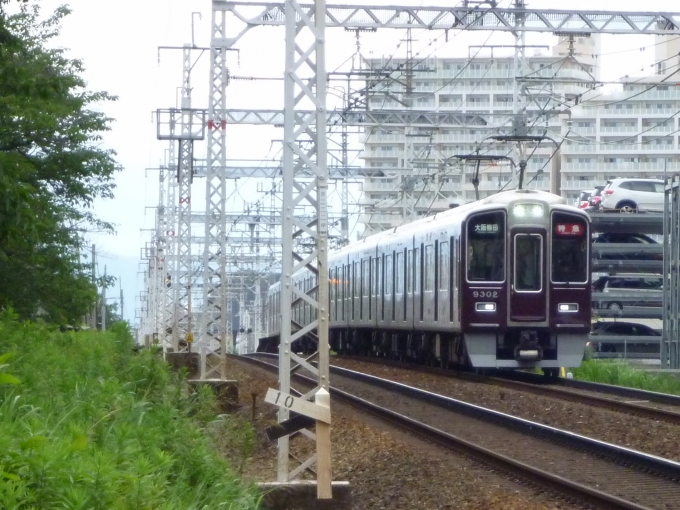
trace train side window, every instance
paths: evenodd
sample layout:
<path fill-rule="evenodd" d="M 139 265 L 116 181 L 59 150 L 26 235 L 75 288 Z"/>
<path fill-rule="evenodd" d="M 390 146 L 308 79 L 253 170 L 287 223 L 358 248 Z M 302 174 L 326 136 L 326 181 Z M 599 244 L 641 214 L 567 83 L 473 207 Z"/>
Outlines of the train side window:
<path fill-rule="evenodd" d="M 403 292 L 403 276 L 404 272 L 403 267 L 403 252 L 397 252 L 395 260 L 395 293 L 401 295 Z"/>
<path fill-rule="evenodd" d="M 380 258 L 376 257 L 377 258 L 373 258 L 372 281 L 373 279 L 372 296 L 376 296 L 380 295 Z"/>
<path fill-rule="evenodd" d="M 542 237 L 537 234 L 516 234 L 514 238 L 514 280 L 515 290 L 519 292 L 537 292 L 542 290 L 542 272 L 543 264 Z"/>
<path fill-rule="evenodd" d="M 387 255 L 385 258 L 385 265 L 384 270 L 385 274 L 384 291 L 385 295 L 391 295 L 393 290 L 393 276 L 392 255 Z"/>
<path fill-rule="evenodd" d="M 351 296 L 350 291 L 351 274 L 350 265 L 344 265 L 343 276 L 344 283 L 344 287 L 343 298 L 347 299 Z"/>
<path fill-rule="evenodd" d="M 406 287 L 407 294 L 412 294 L 413 290 L 413 264 L 414 266 L 413 259 L 413 250 L 408 250 L 407 255 L 407 262 L 406 260 L 407 268 L 407 276 Z"/>
<path fill-rule="evenodd" d="M 354 263 L 354 276 L 353 280 L 354 290 L 354 296 L 355 298 L 360 296 L 361 284 L 361 274 L 360 265 L 358 261 Z"/>
<path fill-rule="evenodd" d="M 369 297 L 370 275 L 370 271 L 369 267 L 370 263 L 370 258 L 362 261 L 362 277 L 363 297 Z"/>
<path fill-rule="evenodd" d="M 349 272 L 348 267 L 343 263 L 342 268 L 342 296 L 341 309 L 340 307 L 341 313 L 341 319 L 344 320 L 345 318 L 345 301 L 348 296 L 349 282 Z"/>
<path fill-rule="evenodd" d="M 329 272 L 329 299 L 330 307 L 331 311 L 334 311 L 336 291 L 336 274 L 337 270 L 332 268 Z"/>
<path fill-rule="evenodd" d="M 334 270 L 334 297 L 333 295 L 334 310 L 335 312 L 334 317 L 337 321 L 338 315 L 338 304 L 340 293 L 340 268 L 336 266 Z"/>
<path fill-rule="evenodd" d="M 588 281 L 589 239 L 587 225 L 583 219 L 569 214 L 555 212 L 553 216 L 553 229 L 551 263 L 551 278 L 553 282 L 585 283 Z"/>
<path fill-rule="evenodd" d="M 441 243 L 439 252 L 440 256 L 440 279 L 439 277 L 440 290 L 447 290 L 449 283 L 449 245 L 448 241 Z"/>
<path fill-rule="evenodd" d="M 467 231 L 467 278 L 469 282 L 480 281 L 486 281 L 501 282 L 505 280 L 505 270 L 504 266 L 505 252 L 505 216 L 503 212 L 489 212 L 474 215 L 468 220 Z"/>
<path fill-rule="evenodd" d="M 414 251 L 414 292 L 419 294 L 422 290 L 421 272 L 422 268 L 421 266 L 422 262 L 421 261 L 421 249 L 417 247 Z"/>
<path fill-rule="evenodd" d="M 424 261 L 424 275 L 425 273 L 424 290 L 427 291 L 434 291 L 435 269 L 435 259 L 434 246 L 432 245 L 425 246 Z"/>

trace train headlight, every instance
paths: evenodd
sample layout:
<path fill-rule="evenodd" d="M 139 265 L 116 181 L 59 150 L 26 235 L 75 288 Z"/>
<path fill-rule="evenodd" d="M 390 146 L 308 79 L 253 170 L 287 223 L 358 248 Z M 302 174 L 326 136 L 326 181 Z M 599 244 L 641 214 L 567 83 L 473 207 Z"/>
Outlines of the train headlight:
<path fill-rule="evenodd" d="M 492 312 L 496 311 L 496 303 L 494 302 L 477 302 L 476 304 L 475 302 L 475 307 L 476 311 L 481 312 Z"/>
<path fill-rule="evenodd" d="M 560 303 L 558 306 L 558 311 L 561 312 L 577 312 L 578 310 L 578 304 L 574 303 Z"/>
<path fill-rule="evenodd" d="M 544 212 L 543 206 L 540 204 L 516 204 L 513 208 L 513 216 L 520 218 L 529 217 L 533 217 L 537 218 L 543 216 Z"/>

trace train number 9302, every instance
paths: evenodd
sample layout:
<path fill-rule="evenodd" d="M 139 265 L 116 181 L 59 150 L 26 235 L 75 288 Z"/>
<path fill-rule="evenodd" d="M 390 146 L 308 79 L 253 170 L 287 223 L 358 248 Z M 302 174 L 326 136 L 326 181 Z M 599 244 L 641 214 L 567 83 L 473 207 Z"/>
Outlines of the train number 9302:
<path fill-rule="evenodd" d="M 473 294 L 473 298 L 497 298 L 498 296 L 498 291 L 473 291 L 472 296 Z"/>

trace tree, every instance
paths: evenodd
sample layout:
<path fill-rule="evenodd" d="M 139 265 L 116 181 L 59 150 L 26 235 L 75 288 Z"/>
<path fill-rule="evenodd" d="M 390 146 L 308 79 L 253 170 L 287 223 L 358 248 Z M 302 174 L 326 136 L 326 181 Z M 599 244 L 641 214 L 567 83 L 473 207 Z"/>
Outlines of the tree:
<path fill-rule="evenodd" d="M 88 310 L 96 296 L 96 290 L 89 282 L 87 265 L 82 264 L 79 255 L 84 233 L 92 229 L 112 231 L 112 226 L 97 219 L 90 209 L 96 197 L 112 198 L 113 176 L 119 168 L 112 151 L 99 148 L 102 132 L 107 131 L 112 120 L 92 108 L 95 104 L 116 99 L 104 92 L 88 92 L 81 76 L 83 69 L 81 61 L 66 58 L 63 50 L 48 48 L 46 43 L 59 34 L 60 22 L 70 11 L 64 6 L 43 21 L 39 20 L 39 7 L 23 5 L 17 15 L 6 15 L 0 2 L 0 146 L 0 292 L 0 307 L 12 306 L 23 318 L 41 316 L 51 321 L 75 322 Z"/>

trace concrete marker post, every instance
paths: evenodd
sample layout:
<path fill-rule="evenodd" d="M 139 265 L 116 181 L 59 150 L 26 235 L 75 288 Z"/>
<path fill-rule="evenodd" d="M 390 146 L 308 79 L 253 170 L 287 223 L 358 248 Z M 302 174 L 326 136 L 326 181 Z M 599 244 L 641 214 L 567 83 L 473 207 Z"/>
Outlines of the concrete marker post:
<path fill-rule="evenodd" d="M 316 420 L 316 427 L 317 457 L 317 499 L 332 499 L 332 483 L 331 460 L 331 453 L 330 424 Z M 330 395 L 328 391 L 321 387 L 315 395 L 315 403 L 320 406 L 330 409 Z"/>

